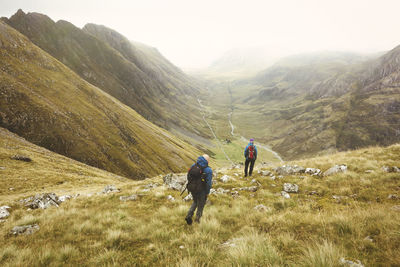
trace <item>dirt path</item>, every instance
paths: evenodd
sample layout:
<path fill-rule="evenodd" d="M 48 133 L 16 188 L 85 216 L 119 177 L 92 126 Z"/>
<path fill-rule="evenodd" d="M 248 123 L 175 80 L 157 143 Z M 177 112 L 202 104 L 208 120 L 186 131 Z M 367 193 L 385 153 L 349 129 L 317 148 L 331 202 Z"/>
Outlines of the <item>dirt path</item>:
<path fill-rule="evenodd" d="M 199 104 L 202 109 L 202 117 L 204 121 L 207 125 L 214 137 L 220 150 L 222 151 L 226 159 L 233 165 L 234 165 L 234 163 L 229 157 L 226 153 L 221 144 L 214 131 L 211 126 L 206 119 L 206 111 L 200 99 L 198 98 L 197 100 Z"/>

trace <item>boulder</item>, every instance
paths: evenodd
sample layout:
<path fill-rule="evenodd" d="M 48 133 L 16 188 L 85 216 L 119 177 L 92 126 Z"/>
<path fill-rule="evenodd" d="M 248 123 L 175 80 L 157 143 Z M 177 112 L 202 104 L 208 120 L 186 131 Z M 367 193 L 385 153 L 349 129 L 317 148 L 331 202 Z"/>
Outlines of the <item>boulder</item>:
<path fill-rule="evenodd" d="M 313 176 L 317 176 L 321 175 L 321 170 L 317 168 L 306 168 L 305 173 L 310 175 Z"/>
<path fill-rule="evenodd" d="M 400 167 L 394 166 L 384 166 L 383 165 L 382 170 L 389 173 L 399 173 L 400 171 Z"/>
<path fill-rule="evenodd" d="M 60 205 L 62 203 L 55 193 L 45 193 L 43 194 L 38 194 L 25 199 L 20 200 L 20 202 L 31 209 L 35 209 L 39 208 L 44 209 L 51 207 L 49 206 L 54 206 L 59 207 L 59 203 Z"/>
<path fill-rule="evenodd" d="M 278 167 L 274 170 L 280 175 L 284 175 L 283 176 L 287 175 L 291 175 L 296 174 L 305 173 L 306 168 L 296 165 L 293 166 L 289 165 L 284 165 L 280 167 Z"/>
<path fill-rule="evenodd" d="M 39 225 L 35 224 L 32 225 L 16 226 L 10 231 L 10 234 L 15 235 L 28 235 L 32 234 L 40 229 Z"/>
<path fill-rule="evenodd" d="M 396 200 L 399 199 L 398 195 L 396 194 L 389 194 L 388 197 L 388 199 Z"/>
<path fill-rule="evenodd" d="M 271 208 L 266 206 L 262 204 L 260 204 L 256 206 L 255 205 L 254 210 L 256 210 L 262 212 L 267 212 L 271 211 Z"/>
<path fill-rule="evenodd" d="M 128 201 L 134 201 L 138 199 L 138 196 L 135 194 L 128 196 L 120 196 L 119 200 L 125 202 Z"/>
<path fill-rule="evenodd" d="M 286 192 L 285 191 L 281 191 L 281 195 L 286 199 L 290 199 L 290 195 Z"/>
<path fill-rule="evenodd" d="M 179 175 L 171 173 L 166 175 L 163 178 L 164 184 L 165 184 L 171 189 L 179 191 L 182 191 L 185 187 L 187 180 L 187 176 L 184 174 Z"/>
<path fill-rule="evenodd" d="M 188 201 L 189 201 L 193 200 L 193 196 L 190 194 L 189 194 L 184 198 L 182 199 L 187 202 Z"/>
<path fill-rule="evenodd" d="M 221 188 L 213 189 L 213 188 L 210 190 L 210 194 L 218 195 L 219 194 L 225 194 L 230 192 L 230 190 L 228 189 L 224 189 L 220 187 Z"/>
<path fill-rule="evenodd" d="M 7 218 L 10 214 L 8 210 L 8 209 L 12 209 L 8 206 L 1 206 L 0 209 L 0 219 L 2 219 Z"/>
<path fill-rule="evenodd" d="M 354 267 L 364 267 L 364 265 L 358 260 L 354 261 L 356 262 L 350 260 L 344 259 L 346 258 L 341 258 L 339 261 L 340 264 L 342 265 Z"/>
<path fill-rule="evenodd" d="M 339 165 L 336 165 L 332 167 L 331 168 L 324 172 L 323 176 L 327 176 L 343 172 L 346 172 L 347 170 L 347 165 L 343 164 Z"/>
<path fill-rule="evenodd" d="M 297 184 L 285 183 L 284 183 L 283 187 L 283 191 L 284 191 L 288 193 L 298 193 L 299 188 Z"/>
<path fill-rule="evenodd" d="M 220 179 L 223 183 L 226 183 L 231 180 L 231 177 L 227 175 L 223 175 Z"/>
<path fill-rule="evenodd" d="M 105 187 L 101 193 L 103 194 L 116 193 L 120 192 L 122 190 L 118 189 L 115 185 L 109 185 L 105 186 Z"/>
<path fill-rule="evenodd" d="M 260 174 L 263 176 L 270 176 L 272 173 L 270 171 L 266 170 L 264 171 L 260 171 Z"/>
<path fill-rule="evenodd" d="M 73 197 L 70 195 L 65 195 L 61 196 L 58 198 L 60 202 L 64 202 L 71 199 Z"/>

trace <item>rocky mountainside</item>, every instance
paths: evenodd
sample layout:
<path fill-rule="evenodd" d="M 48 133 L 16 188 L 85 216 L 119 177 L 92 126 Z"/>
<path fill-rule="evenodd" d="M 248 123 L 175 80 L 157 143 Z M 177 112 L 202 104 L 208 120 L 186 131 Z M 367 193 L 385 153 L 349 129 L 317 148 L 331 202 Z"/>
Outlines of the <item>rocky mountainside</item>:
<path fill-rule="evenodd" d="M 233 95 L 235 110 L 234 125 L 244 125 L 248 129 L 256 128 L 260 131 L 254 131 L 257 138 L 269 144 L 286 158 L 295 158 L 340 150 L 352 149 L 372 145 L 389 145 L 400 141 L 400 114 L 399 103 L 400 99 L 399 74 L 399 49 L 398 47 L 378 58 L 364 57 L 351 54 L 323 56 L 316 55 L 304 57 L 300 56 L 283 60 L 251 79 L 233 83 L 231 91 Z"/>
<path fill-rule="evenodd" d="M 182 141 L 170 133 L 158 127 L 146 120 L 136 112 L 105 92 L 85 81 L 63 64 L 35 45 L 23 35 L 3 22 L 0 22 L 0 61 L 2 62 L 0 80 L 0 127 L 4 127 L 34 143 L 58 153 L 99 168 L 136 179 L 169 171 L 176 171 L 184 169 L 200 152 L 190 145 Z"/>
<path fill-rule="evenodd" d="M 177 133 L 189 132 L 189 135 L 208 137 L 209 133 L 203 124 L 200 116 L 196 98 L 199 94 L 200 88 L 196 81 L 186 75 L 162 56 L 157 50 L 144 45 L 133 43 L 117 32 L 102 26 L 90 24 L 81 29 L 66 21 L 59 21 L 55 22 L 45 15 L 37 13 L 25 13 L 21 10 L 8 19 L 4 18 L 7 23 L 29 38 L 32 42 L 67 66 L 88 82 L 96 86 L 132 108 L 148 120 L 164 128 Z"/>

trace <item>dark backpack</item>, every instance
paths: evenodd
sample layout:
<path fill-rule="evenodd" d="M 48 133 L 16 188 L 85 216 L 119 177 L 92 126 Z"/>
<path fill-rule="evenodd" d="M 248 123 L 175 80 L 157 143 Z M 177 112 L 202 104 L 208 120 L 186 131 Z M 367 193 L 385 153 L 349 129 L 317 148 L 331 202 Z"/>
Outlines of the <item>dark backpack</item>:
<path fill-rule="evenodd" d="M 249 149 L 249 159 L 254 159 L 255 157 L 255 150 L 253 145 L 250 145 L 248 149 Z"/>
<path fill-rule="evenodd" d="M 188 172 L 187 177 L 188 182 L 187 184 L 187 188 L 190 193 L 195 194 L 193 193 L 198 193 L 206 189 L 206 183 L 205 174 L 203 168 L 196 163 L 196 164 L 191 167 Z"/>

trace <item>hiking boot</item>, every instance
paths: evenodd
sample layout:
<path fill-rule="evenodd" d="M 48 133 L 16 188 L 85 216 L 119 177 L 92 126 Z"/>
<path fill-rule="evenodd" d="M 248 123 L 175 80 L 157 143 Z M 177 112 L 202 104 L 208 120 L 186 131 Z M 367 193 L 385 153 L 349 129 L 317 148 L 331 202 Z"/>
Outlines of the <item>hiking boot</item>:
<path fill-rule="evenodd" d="M 190 225 L 192 224 L 192 218 L 190 217 L 186 217 L 185 220 L 189 226 Z"/>
<path fill-rule="evenodd" d="M 200 223 L 200 218 L 198 217 L 196 217 L 195 220 L 196 223 Z"/>
<path fill-rule="evenodd" d="M 244 177 L 247 177 L 247 174 L 245 174 Z"/>

